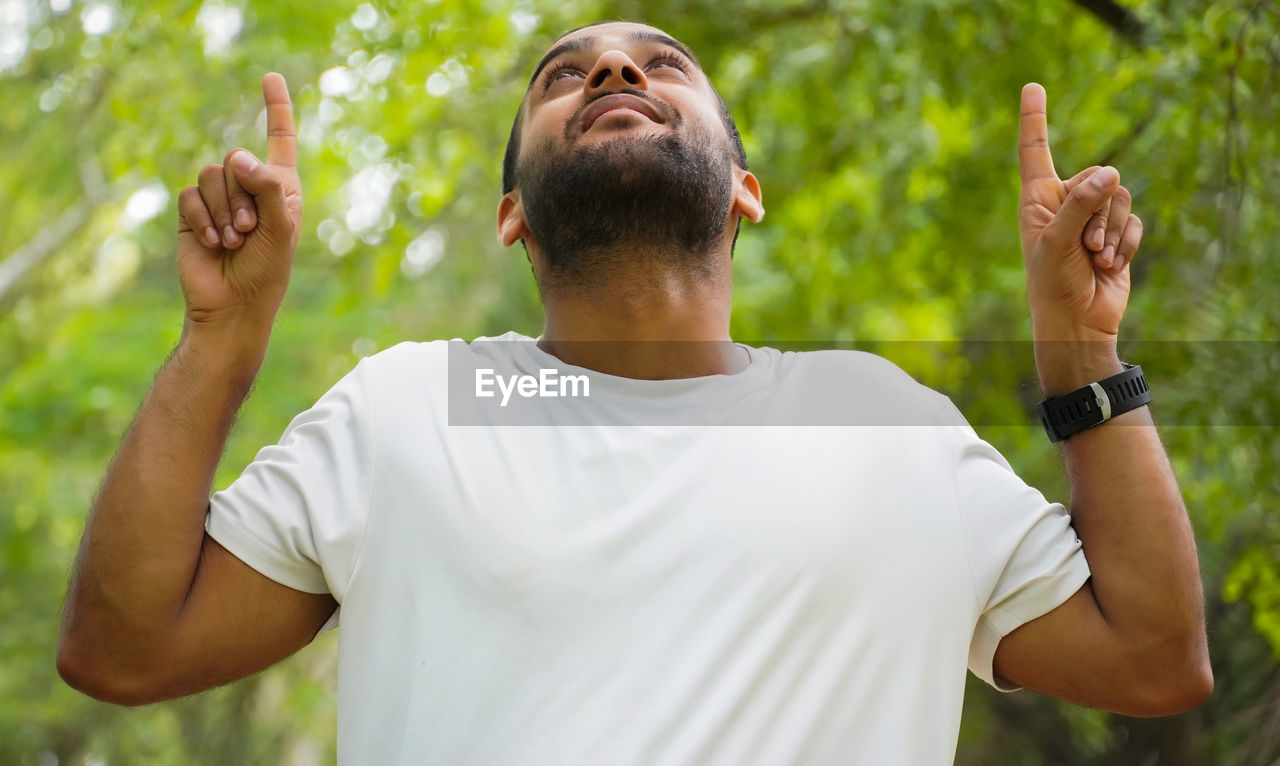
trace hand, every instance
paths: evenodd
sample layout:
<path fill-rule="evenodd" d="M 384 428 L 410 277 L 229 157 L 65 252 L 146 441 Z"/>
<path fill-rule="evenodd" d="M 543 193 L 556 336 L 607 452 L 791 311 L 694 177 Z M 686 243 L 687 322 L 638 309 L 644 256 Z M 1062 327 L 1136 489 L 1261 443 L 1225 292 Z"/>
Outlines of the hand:
<path fill-rule="evenodd" d="M 1049 149 L 1045 90 L 1033 82 L 1022 89 L 1019 153 L 1022 182 L 1019 221 L 1034 331 L 1037 340 L 1109 341 L 1113 348 L 1130 290 L 1130 265 L 1142 238 L 1142 222 L 1130 213 L 1131 195 L 1119 182 L 1119 173 L 1110 167 L 1092 167 L 1063 182 L 1057 175 Z"/>
<path fill-rule="evenodd" d="M 282 76 L 271 72 L 263 77 L 262 87 L 267 111 L 267 145 L 265 165 L 244 148 L 230 149 L 222 165 L 210 164 L 200 172 L 198 185 L 185 187 L 179 195 L 178 268 L 189 325 L 209 325 L 247 318 L 269 324 L 284 295 L 300 227 L 302 195 L 296 167 L 296 134 L 287 84 Z"/>

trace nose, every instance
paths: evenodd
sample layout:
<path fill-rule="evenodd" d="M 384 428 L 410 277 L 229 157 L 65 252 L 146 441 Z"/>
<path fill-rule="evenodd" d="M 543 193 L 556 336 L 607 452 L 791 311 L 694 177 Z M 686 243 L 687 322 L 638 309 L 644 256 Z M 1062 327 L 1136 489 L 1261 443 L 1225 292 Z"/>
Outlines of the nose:
<path fill-rule="evenodd" d="M 586 90 L 588 96 L 601 91 L 609 91 L 627 88 L 647 91 L 647 80 L 641 68 L 635 64 L 627 54 L 618 50 L 610 50 L 600 56 L 586 78 Z"/>

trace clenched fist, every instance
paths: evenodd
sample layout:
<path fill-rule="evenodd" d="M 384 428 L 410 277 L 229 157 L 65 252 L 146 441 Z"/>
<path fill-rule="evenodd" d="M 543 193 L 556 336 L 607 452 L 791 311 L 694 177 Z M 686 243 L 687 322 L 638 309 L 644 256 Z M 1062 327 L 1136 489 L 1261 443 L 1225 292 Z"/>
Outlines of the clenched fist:
<path fill-rule="evenodd" d="M 281 74 L 269 73 L 263 77 L 262 87 L 267 111 L 267 143 L 265 164 L 243 147 L 229 150 L 222 165 L 210 164 L 199 173 L 198 185 L 185 187 L 179 195 L 178 268 L 188 324 L 207 325 L 248 319 L 269 324 L 284 295 L 300 227 L 302 196 L 296 165 L 296 133 L 287 85 Z"/>

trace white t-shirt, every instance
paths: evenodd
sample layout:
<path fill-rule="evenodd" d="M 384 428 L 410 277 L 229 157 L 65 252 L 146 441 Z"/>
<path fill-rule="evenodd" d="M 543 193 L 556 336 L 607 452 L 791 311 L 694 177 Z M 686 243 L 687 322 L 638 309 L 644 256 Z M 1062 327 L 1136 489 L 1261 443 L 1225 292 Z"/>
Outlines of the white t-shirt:
<path fill-rule="evenodd" d="M 208 534 L 264 575 L 302 592 L 331 592 L 340 605 L 338 750 L 340 764 L 699 766 L 765 764 L 948 764 L 955 756 L 966 667 L 993 685 L 992 656 L 1001 636 L 1060 605 L 1086 582 L 1090 572 L 1066 510 L 1023 483 L 996 450 L 976 436 L 950 401 L 877 356 L 853 351 L 786 352 L 741 346 L 751 363 L 739 374 L 661 381 L 625 379 L 563 364 L 525 336 L 510 333 L 497 339 L 401 344 L 363 360 L 211 501 Z M 497 398 L 478 397 L 471 378 L 477 369 L 589 376 L 588 394 L 556 400 L 548 425 L 514 425 Z M 507 407 L 531 401 L 514 392 Z"/>

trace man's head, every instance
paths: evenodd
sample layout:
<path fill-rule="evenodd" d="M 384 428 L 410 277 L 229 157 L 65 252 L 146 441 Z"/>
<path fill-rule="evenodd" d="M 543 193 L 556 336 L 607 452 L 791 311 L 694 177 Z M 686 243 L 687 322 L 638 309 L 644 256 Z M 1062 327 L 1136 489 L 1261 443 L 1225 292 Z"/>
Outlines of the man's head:
<path fill-rule="evenodd" d="M 690 50 L 658 29 L 638 24 L 611 22 L 580 28 L 563 35 L 537 65 L 514 123 L 504 162 L 504 196 L 499 209 L 499 236 L 505 244 L 524 241 L 545 296 L 548 285 L 585 287 L 644 256 L 666 265 L 704 271 L 722 252 L 727 263 L 740 216 L 758 220 L 763 213 L 756 179 L 747 171 L 745 154 L 735 125 Z"/>
<path fill-rule="evenodd" d="M 515 185 L 517 161 L 521 146 L 521 125 L 527 104 L 540 75 L 549 66 L 554 66 L 555 59 L 567 49 L 583 44 L 580 37 L 574 37 L 577 33 L 599 27 L 619 25 L 619 22 L 598 22 L 571 30 L 560 37 L 535 68 L 515 118 L 504 154 L 502 180 L 504 194 L 511 192 Z M 703 80 L 714 96 L 719 110 L 721 122 L 731 143 L 736 164 L 742 169 L 748 169 L 746 152 L 737 128 L 722 98 L 708 79 L 703 76 Z M 659 30 L 638 25 L 631 25 L 639 28 L 634 34 L 647 36 L 652 35 L 680 52 L 700 72 L 701 66 L 691 51 Z"/>

